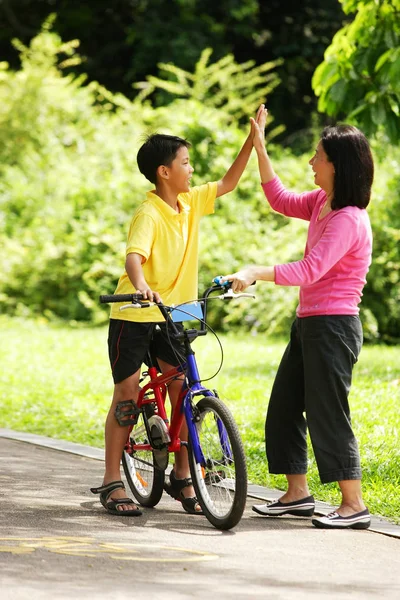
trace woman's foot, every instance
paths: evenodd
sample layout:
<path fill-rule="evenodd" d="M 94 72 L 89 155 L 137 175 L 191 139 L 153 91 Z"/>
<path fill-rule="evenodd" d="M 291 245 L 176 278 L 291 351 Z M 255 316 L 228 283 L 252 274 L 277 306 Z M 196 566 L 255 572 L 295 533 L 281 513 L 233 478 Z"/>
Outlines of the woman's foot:
<path fill-rule="evenodd" d="M 341 517 L 350 517 L 366 510 L 366 507 L 364 503 L 347 504 L 348 503 L 342 503 L 336 511 Z"/>
<path fill-rule="evenodd" d="M 316 528 L 333 529 L 369 529 L 371 522 L 370 513 L 366 507 L 364 510 L 344 516 L 336 511 L 328 514 L 328 515 L 312 519 L 312 523 Z"/>
<path fill-rule="evenodd" d="M 311 496 L 310 491 L 309 493 L 308 487 L 307 489 L 293 490 L 294 491 L 289 490 L 282 496 L 278 499 L 282 503 L 288 503 L 297 502 L 302 500 Z"/>
<path fill-rule="evenodd" d="M 252 508 L 253 511 L 263 516 L 281 516 L 286 514 L 290 515 L 307 517 L 313 515 L 315 508 L 315 502 L 313 496 L 307 496 L 307 497 L 297 500 L 289 502 L 283 502 L 282 499 L 264 504 L 260 505 L 254 505 Z"/>

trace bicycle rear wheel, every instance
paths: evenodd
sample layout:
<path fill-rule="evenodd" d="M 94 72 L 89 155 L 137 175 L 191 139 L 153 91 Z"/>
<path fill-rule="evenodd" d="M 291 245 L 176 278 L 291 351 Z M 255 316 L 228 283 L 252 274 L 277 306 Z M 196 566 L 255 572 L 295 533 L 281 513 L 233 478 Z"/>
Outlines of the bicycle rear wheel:
<path fill-rule="evenodd" d="M 137 451 L 133 450 L 132 454 L 124 449 L 122 456 L 122 462 L 125 475 L 130 488 L 137 502 L 146 507 L 153 507 L 160 501 L 163 491 L 165 472 L 157 466 L 152 450 L 145 450 Z M 134 426 L 130 435 L 131 445 L 136 444 L 149 444 L 147 430 L 144 421 L 143 413 L 141 413 L 138 420 L 138 423 Z"/>
<path fill-rule="evenodd" d="M 192 478 L 197 497 L 205 515 L 216 528 L 226 530 L 235 526 L 241 518 L 245 507 L 247 495 L 247 470 L 244 450 L 239 431 L 230 411 L 220 399 L 212 396 L 208 396 L 201 399 L 196 406 L 198 412 L 195 423 L 199 439 L 200 446 L 205 459 L 205 464 L 197 464 L 193 450 L 194 442 L 189 435 L 189 460 Z"/>

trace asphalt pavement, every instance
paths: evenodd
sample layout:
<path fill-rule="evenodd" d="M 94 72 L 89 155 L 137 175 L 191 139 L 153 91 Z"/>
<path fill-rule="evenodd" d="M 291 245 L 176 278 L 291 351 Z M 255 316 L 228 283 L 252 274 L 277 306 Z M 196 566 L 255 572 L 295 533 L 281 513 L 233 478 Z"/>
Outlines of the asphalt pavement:
<path fill-rule="evenodd" d="M 260 517 L 250 510 L 256 498 L 268 500 L 278 497 L 281 492 L 251 485 L 244 517 L 233 530 L 222 532 L 214 528 L 205 517 L 186 514 L 178 503 L 165 494 L 155 509 L 144 509 L 144 516 L 135 518 L 114 517 L 107 514 L 89 488 L 100 484 L 103 472 L 103 451 L 58 440 L 0 429 L 1 498 L 0 539 L 0 600 L 77 600 L 142 598 L 148 600 L 215 599 L 247 600 L 253 598 L 268 600 L 374 600 L 380 598 L 400 600 L 400 527 L 374 516 L 369 531 L 329 531 L 313 528 L 310 518 L 288 517 Z M 332 507 L 317 501 L 316 514 L 328 513 Z"/>

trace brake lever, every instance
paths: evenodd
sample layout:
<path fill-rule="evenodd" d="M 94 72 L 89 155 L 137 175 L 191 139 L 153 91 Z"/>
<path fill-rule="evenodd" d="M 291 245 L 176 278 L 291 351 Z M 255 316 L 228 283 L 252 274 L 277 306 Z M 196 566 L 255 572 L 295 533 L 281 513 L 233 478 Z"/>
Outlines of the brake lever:
<path fill-rule="evenodd" d="M 223 294 L 216 296 L 216 298 L 221 299 L 231 299 L 243 297 L 246 297 L 255 299 L 257 295 L 250 293 L 236 293 L 231 289 L 228 290 L 228 291 Z"/>
<path fill-rule="evenodd" d="M 149 302 L 143 303 L 145 302 L 141 303 L 133 303 L 121 306 L 119 309 L 121 311 L 127 309 L 134 308 L 132 309 L 137 309 L 149 307 L 155 304 L 156 303 Z"/>

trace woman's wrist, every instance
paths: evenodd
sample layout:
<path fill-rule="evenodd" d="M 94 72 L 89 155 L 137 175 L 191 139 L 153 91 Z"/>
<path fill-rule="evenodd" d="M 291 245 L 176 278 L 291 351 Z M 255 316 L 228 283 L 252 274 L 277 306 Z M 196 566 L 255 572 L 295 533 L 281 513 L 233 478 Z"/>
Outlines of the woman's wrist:
<path fill-rule="evenodd" d="M 272 266 L 262 266 L 260 267 L 255 267 L 253 272 L 255 280 L 259 280 L 275 282 L 275 268 Z"/>

